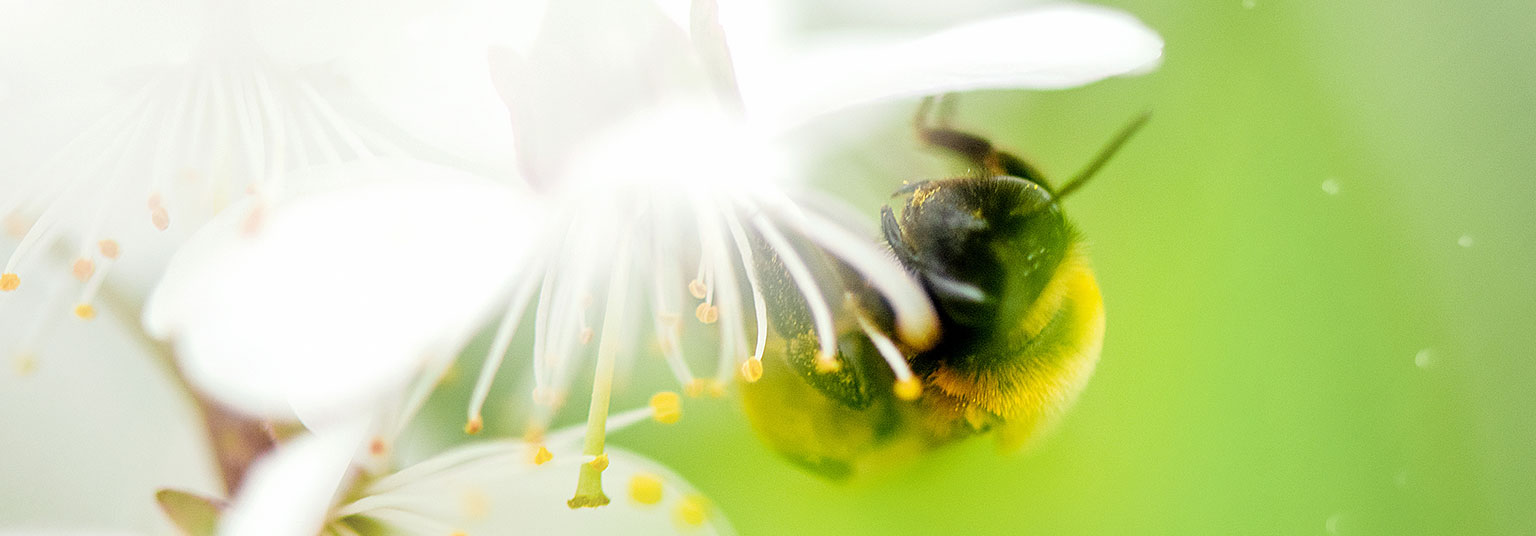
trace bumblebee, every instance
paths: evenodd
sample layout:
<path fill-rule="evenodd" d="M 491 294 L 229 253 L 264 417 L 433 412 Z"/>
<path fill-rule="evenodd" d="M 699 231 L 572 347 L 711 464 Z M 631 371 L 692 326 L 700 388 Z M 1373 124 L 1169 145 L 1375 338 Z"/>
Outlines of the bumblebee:
<path fill-rule="evenodd" d="M 1090 378 L 1100 355 L 1105 326 L 1102 298 L 1081 237 L 1062 211 L 1061 200 L 1085 184 L 1148 118 L 1143 114 L 1122 130 L 1085 169 L 1065 183 L 1054 185 L 1025 160 L 1000 150 L 984 137 L 948 127 L 946 110 L 932 113 L 935 100 L 924 100 L 914 126 L 921 143 L 958 155 L 974 172 L 965 176 L 909 184 L 897 192 L 906 202 L 899 214 L 888 205 L 881 210 L 882 230 L 891 253 L 918 280 L 937 311 L 941 327 L 937 341 L 925 350 L 895 344 L 888 306 L 833 259 L 828 261 L 850 289 L 838 327 L 837 368 L 829 368 L 815 355 L 819 343 L 791 281 L 771 254 L 759 255 L 759 273 L 771 306 L 769 352 L 760 381 L 744 385 L 745 409 L 755 429 L 772 448 L 808 470 L 837 480 L 858 477 L 974 435 L 992 433 L 1004 450 L 1016 450 L 1035 439 L 1072 404 Z M 881 351 L 899 350 L 913 376 L 898 379 Z"/>

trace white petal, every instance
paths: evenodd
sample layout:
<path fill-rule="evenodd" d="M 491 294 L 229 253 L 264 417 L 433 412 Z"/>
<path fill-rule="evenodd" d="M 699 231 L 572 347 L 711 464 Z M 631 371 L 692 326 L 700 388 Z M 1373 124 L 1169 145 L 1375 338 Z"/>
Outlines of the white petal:
<path fill-rule="evenodd" d="M 676 511 L 686 499 L 696 501 L 702 496 L 691 485 L 665 467 L 638 454 L 608 446 L 609 467 L 602 473 L 605 492 L 612 502 L 608 506 L 571 510 L 565 502 L 573 496 L 580 464 L 590 459 L 579 454 L 576 445 L 552 445 L 554 459 L 540 466 L 528 462 L 529 445 L 518 442 L 477 443 L 449 451 L 421 463 L 420 467 L 465 455 L 473 449 L 484 451 L 469 461 L 438 470 L 346 507 L 344 511 L 368 510 L 369 506 L 407 512 L 405 523 L 388 523 L 410 535 L 419 533 L 408 522 L 412 518 L 429 520 L 418 525 L 423 528 L 435 524 L 470 534 L 693 534 L 698 536 L 735 533 L 716 505 L 709 507 L 703 526 L 684 526 L 676 518 Z M 637 476 L 651 476 L 661 481 L 661 498 L 657 504 L 640 504 L 629 494 L 630 482 Z M 362 511 L 363 516 L 384 520 L 392 512 Z M 393 484 L 388 477 L 378 484 Z"/>
<path fill-rule="evenodd" d="M 318 533 L 325 521 L 335 495 L 346 476 L 354 456 L 366 435 L 360 422 L 354 424 L 299 437 L 279 447 L 256 462 L 249 471 L 243 488 L 221 520 L 219 534 L 226 536 L 308 535 Z"/>
<path fill-rule="evenodd" d="M 1089 83 L 1108 77 L 1142 72 L 1158 65 L 1163 45 L 1161 38 L 1131 15 L 1109 8 L 1079 4 L 1047 4 L 957 27 L 915 40 L 889 41 L 865 37 L 843 40 L 843 44 L 808 53 L 776 69 L 741 73 L 744 96 L 755 117 L 777 127 L 791 127 L 816 116 L 847 107 L 888 99 L 983 89 L 1060 89 Z"/>
<path fill-rule="evenodd" d="M 0 401 L 0 454 L 0 474 L 5 476 L 0 489 L 0 523 L 20 534 L 64 534 L 77 529 L 83 534 L 110 534 L 109 528 L 124 533 L 169 534 L 175 531 L 155 505 L 154 492 L 165 486 L 211 495 L 220 494 L 222 489 L 201 418 L 186 395 L 133 335 L 104 307 L 96 319 L 87 323 L 70 317 L 53 328 L 29 357 L 13 354 L 18 337 L 27 336 L 25 312 L 43 310 L 43 297 L 24 288 L 0 298 L 6 309 L 0 319 Z"/>
<path fill-rule="evenodd" d="M 157 337 L 173 339 L 186 374 L 201 388 L 243 411 L 282 417 L 299 408 L 309 415 L 331 412 L 345 414 L 402 385 L 432 351 L 474 329 L 515 276 L 538 221 L 517 191 L 451 169 L 405 161 L 363 162 L 327 168 L 341 182 L 312 189 L 265 207 L 257 233 L 249 232 L 247 219 L 253 208 L 249 203 L 233 206 L 192 239 L 173 260 L 145 310 L 145 327 Z"/>

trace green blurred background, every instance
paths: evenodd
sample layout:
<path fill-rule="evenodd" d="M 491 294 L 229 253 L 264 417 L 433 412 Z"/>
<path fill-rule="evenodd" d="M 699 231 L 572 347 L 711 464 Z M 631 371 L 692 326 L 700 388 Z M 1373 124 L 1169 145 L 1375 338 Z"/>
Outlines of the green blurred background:
<path fill-rule="evenodd" d="M 611 442 L 650 455 L 680 473 L 707 494 L 742 534 L 1536 534 L 1536 329 L 1536 58 L 1536 9 L 1523 3 L 1360 0 L 1141 1 L 1107 2 L 1136 14 L 1166 38 L 1165 64 L 1154 73 L 1061 92 L 1001 92 L 965 96 L 958 120 L 1029 156 L 1052 177 L 1070 176 L 1124 121 L 1149 108 L 1154 120 L 1090 187 L 1069 202 L 1069 214 L 1089 239 L 1108 308 L 1108 333 L 1098 375 L 1053 438 L 1031 452 L 1000 456 L 989 441 L 973 441 L 876 480 L 849 485 L 825 482 L 783 463 L 755 439 L 735 399 L 687 401 L 684 422 L 671 427 L 644 425 L 615 434 Z M 893 187 L 932 166 L 902 126 L 912 103 L 872 111 L 888 128 L 825 161 L 820 185 L 874 217 Z M 458 428 L 470 374 L 461 374 L 432 402 L 424 427 Z M 641 403 L 649 391 L 628 392 L 617 405 Z M 491 432 L 515 433 L 491 414 Z"/>

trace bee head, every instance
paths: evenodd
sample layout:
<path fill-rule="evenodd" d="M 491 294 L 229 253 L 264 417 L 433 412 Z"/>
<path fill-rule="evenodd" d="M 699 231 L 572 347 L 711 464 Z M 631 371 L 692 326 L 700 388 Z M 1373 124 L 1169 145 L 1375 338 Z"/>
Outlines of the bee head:
<path fill-rule="evenodd" d="M 899 217 L 887 207 L 882 217 L 885 235 L 896 256 L 919 276 L 939 311 L 947 341 L 978 341 L 988 337 L 948 336 L 965 334 L 986 335 L 1007 318 L 1018 318 L 1035 302 L 1066 254 L 1075 234 L 1050 191 L 1034 182 L 1010 175 L 981 178 L 959 178 L 921 183 L 915 187 Z"/>

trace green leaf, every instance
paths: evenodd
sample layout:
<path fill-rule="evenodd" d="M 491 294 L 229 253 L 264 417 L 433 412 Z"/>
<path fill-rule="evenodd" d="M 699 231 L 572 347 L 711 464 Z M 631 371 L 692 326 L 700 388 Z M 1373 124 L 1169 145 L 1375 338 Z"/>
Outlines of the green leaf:
<path fill-rule="evenodd" d="M 171 521 L 187 536 L 212 536 L 216 533 L 219 517 L 226 505 L 223 500 L 201 496 L 188 492 L 171 489 L 161 489 L 156 494 L 156 500 Z"/>

